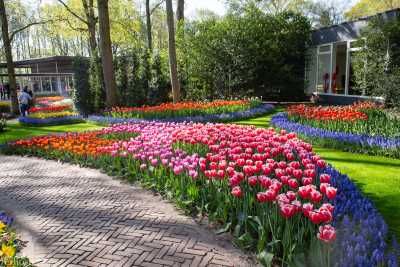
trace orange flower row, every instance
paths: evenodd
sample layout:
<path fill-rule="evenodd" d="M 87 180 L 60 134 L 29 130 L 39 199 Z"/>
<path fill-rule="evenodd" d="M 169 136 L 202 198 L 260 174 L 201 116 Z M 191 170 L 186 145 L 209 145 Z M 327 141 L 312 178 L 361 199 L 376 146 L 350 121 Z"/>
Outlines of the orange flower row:
<path fill-rule="evenodd" d="M 116 142 L 112 140 L 108 140 L 97 137 L 100 132 L 92 132 L 88 133 L 79 133 L 81 134 L 74 133 L 70 133 L 63 135 L 59 135 L 34 137 L 28 140 L 20 140 L 15 142 L 15 145 L 19 146 L 39 148 L 45 150 L 52 150 L 65 151 L 80 155 L 88 155 L 95 156 L 100 154 L 99 149 L 100 147 L 113 145 L 112 144 Z"/>
<path fill-rule="evenodd" d="M 207 102 L 191 102 L 193 101 L 174 103 L 164 103 L 157 106 L 130 107 L 115 107 L 111 110 L 114 112 L 154 112 L 171 111 L 188 110 L 186 109 L 196 110 L 200 110 L 225 106 L 237 105 L 241 105 L 248 104 L 250 101 L 242 100 L 236 100 L 232 101 L 224 100 L 217 100 L 219 101 Z"/>
<path fill-rule="evenodd" d="M 368 109 L 376 107 L 376 105 L 372 103 L 360 103 L 354 104 L 350 106 L 334 107 L 336 106 L 320 107 L 322 106 L 317 107 L 301 105 L 296 105 L 290 106 L 287 110 L 289 115 L 293 116 L 293 115 L 302 117 L 307 119 L 320 120 L 343 121 L 354 121 L 361 120 L 365 121 L 368 120 L 368 115 L 360 111 L 362 109 Z"/>

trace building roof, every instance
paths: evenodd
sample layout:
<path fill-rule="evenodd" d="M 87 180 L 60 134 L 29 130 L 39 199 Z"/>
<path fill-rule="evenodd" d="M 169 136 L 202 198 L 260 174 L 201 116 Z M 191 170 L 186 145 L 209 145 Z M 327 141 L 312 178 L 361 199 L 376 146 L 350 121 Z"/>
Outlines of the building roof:
<path fill-rule="evenodd" d="M 321 28 L 313 31 L 312 34 L 312 44 L 316 46 L 316 45 L 320 45 L 330 43 L 344 41 L 357 39 L 360 37 L 362 29 L 366 27 L 368 23 L 371 19 L 379 16 L 385 21 L 391 20 L 400 15 L 400 8 L 390 10 L 370 16 L 365 17 L 352 21 L 344 22 L 340 24 L 330 26 Z"/>
<path fill-rule="evenodd" d="M 63 62 L 64 63 L 72 63 L 74 56 L 53 56 L 49 57 L 37 58 L 23 60 L 15 61 L 14 62 L 14 66 L 17 67 L 22 68 L 27 67 L 25 68 L 33 67 L 38 64 L 42 64 L 55 63 L 55 62 L 59 63 Z M 5 62 L 0 62 L 0 68 L 5 68 L 7 67 Z"/>

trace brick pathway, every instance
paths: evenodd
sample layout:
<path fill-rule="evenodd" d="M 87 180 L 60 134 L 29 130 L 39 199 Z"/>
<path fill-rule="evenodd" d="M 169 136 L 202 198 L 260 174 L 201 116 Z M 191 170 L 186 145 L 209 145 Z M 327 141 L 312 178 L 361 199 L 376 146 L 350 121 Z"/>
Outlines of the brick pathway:
<path fill-rule="evenodd" d="M 233 247 L 230 241 L 222 239 L 196 223 L 193 219 L 183 215 L 171 204 L 146 190 L 123 183 L 97 171 L 72 165 L 32 158 L 0 156 L 0 209 L 10 212 L 16 219 L 16 226 L 25 241 L 29 241 L 27 248 L 22 252 L 39 266 L 256 266 L 243 253 Z"/>

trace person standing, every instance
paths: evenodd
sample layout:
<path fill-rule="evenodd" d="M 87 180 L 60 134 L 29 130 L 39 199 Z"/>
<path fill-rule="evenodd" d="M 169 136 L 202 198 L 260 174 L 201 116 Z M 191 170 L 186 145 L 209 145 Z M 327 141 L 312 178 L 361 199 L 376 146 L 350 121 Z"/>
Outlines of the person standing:
<path fill-rule="evenodd" d="M 27 88 L 24 88 L 18 99 L 19 101 L 20 106 L 20 110 L 21 116 L 25 117 L 26 116 L 29 109 L 29 103 L 32 99 L 32 98 L 28 93 Z"/>
<path fill-rule="evenodd" d="M 0 84 L 0 99 L 4 99 L 5 97 L 5 96 L 4 89 L 5 91 L 3 84 Z"/>

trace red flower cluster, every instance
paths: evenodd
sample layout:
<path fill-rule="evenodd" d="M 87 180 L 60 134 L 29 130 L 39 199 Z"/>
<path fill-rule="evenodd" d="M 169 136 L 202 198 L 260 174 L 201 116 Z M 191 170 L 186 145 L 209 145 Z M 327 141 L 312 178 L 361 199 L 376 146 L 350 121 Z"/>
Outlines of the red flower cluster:
<path fill-rule="evenodd" d="M 29 113 L 42 112 L 56 112 L 60 111 L 69 110 L 73 108 L 69 105 L 60 105 L 62 106 L 58 106 L 42 107 L 34 107 L 29 109 Z"/>
<path fill-rule="evenodd" d="M 164 103 L 157 106 L 130 107 L 113 107 L 111 112 L 139 112 L 143 113 L 154 112 L 176 111 L 185 110 L 201 110 L 225 106 L 238 105 L 242 105 L 250 103 L 244 100 L 232 101 L 218 100 L 220 101 L 207 102 L 201 103 L 203 102 L 195 102 L 187 101 L 189 102 L 169 103 Z"/>
<path fill-rule="evenodd" d="M 360 120 L 364 121 L 368 120 L 368 115 L 360 111 L 360 109 L 371 108 L 371 104 L 366 104 L 354 104 L 356 105 L 338 107 L 332 106 L 324 107 L 318 106 L 318 107 L 302 105 L 296 105 L 290 106 L 287 110 L 289 116 L 299 116 L 307 119 L 318 120 L 341 121 L 356 121 Z"/>
<path fill-rule="evenodd" d="M 310 159 L 311 145 L 299 140 L 294 133 L 287 133 L 283 130 L 277 135 L 273 129 L 251 129 L 242 127 L 221 125 L 214 125 L 207 127 L 195 125 L 175 133 L 175 140 L 193 144 L 203 143 L 208 146 L 210 151 L 205 158 L 201 158 L 199 162 L 200 169 L 208 179 L 215 179 L 222 180 L 227 178 L 231 189 L 231 194 L 238 199 L 250 195 L 254 189 L 259 192 L 255 196 L 259 203 L 273 202 L 278 204 L 281 215 L 285 218 L 290 218 L 297 214 L 302 214 L 315 224 L 330 223 L 333 219 L 334 206 L 326 202 L 335 198 L 337 189 L 330 185 L 330 175 L 322 174 L 318 177 L 316 171 L 317 167 L 326 168 L 326 162 L 314 154 Z"/>

